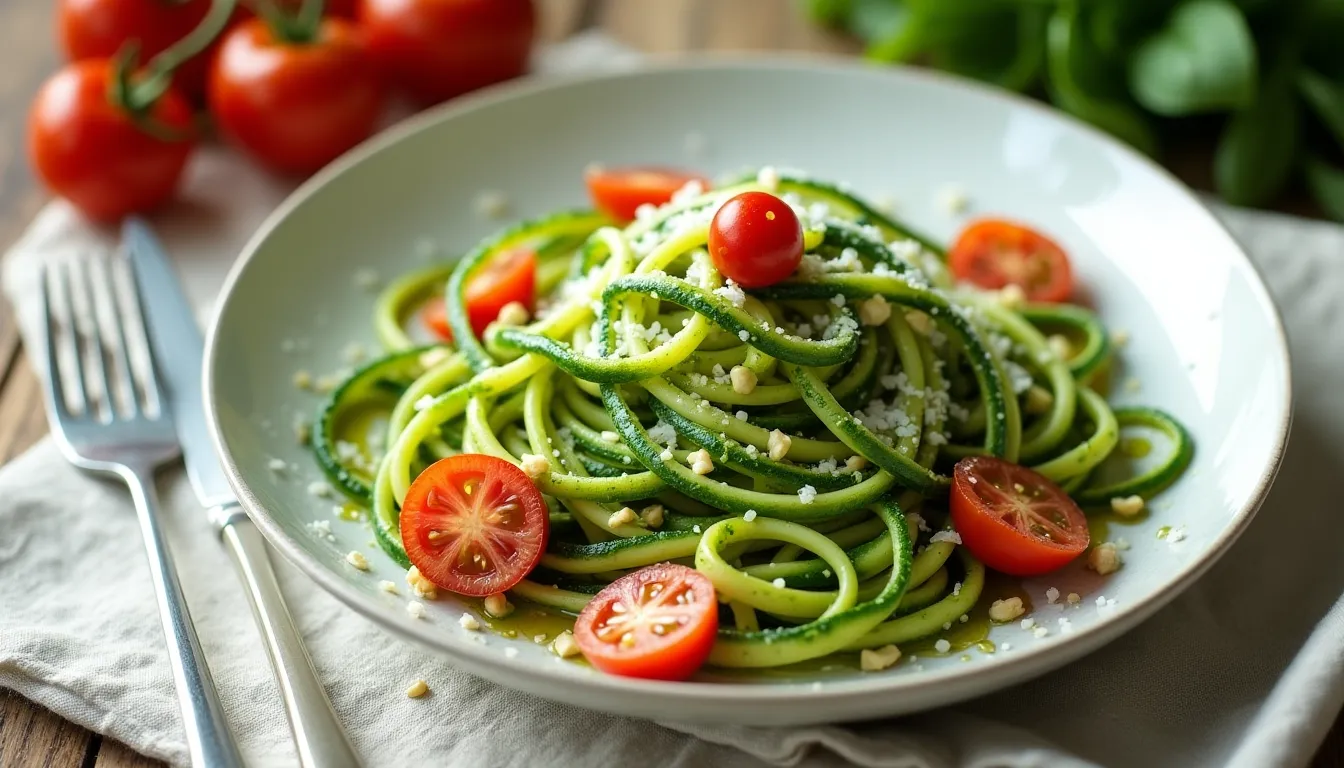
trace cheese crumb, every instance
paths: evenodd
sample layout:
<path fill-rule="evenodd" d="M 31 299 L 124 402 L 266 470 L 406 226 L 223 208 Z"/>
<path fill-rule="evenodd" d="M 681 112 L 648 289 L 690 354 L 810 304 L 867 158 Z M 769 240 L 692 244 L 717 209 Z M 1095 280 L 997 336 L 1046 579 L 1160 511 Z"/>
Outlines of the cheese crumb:
<path fill-rule="evenodd" d="M 1087 566 L 1101 575 L 1106 575 L 1114 572 L 1120 568 L 1122 564 L 1121 558 L 1114 544 L 1109 542 L 1098 545 L 1090 551 Z"/>
<path fill-rule="evenodd" d="M 485 612 L 493 618 L 504 618 L 513 612 L 514 607 L 507 599 L 503 592 L 489 595 L 483 600 Z"/>
<path fill-rule="evenodd" d="M 711 457 L 707 450 L 703 448 L 689 454 L 687 458 L 694 473 L 700 475 L 706 475 L 713 471 L 714 467 Z"/>
<path fill-rule="evenodd" d="M 475 210 L 480 215 L 492 219 L 497 219 L 506 215 L 509 209 L 509 200 L 503 193 L 493 190 L 486 190 L 477 195 L 475 202 Z"/>
<path fill-rule="evenodd" d="M 776 429 L 769 434 L 767 446 L 770 459 L 777 461 L 784 459 L 791 447 L 792 441 L 791 437 L 780 430 Z"/>
<path fill-rule="evenodd" d="M 482 626 L 475 616 L 469 613 L 464 612 L 460 618 L 459 623 L 462 628 L 471 631 L 479 631 Z"/>
<path fill-rule="evenodd" d="M 365 571 L 369 571 L 369 564 L 367 559 L 360 551 L 350 551 L 345 558 L 348 563 L 358 570 Z"/>
<path fill-rule="evenodd" d="M 750 522 L 756 519 L 758 513 L 753 509 L 748 509 L 743 516 L 744 521 Z"/>
<path fill-rule="evenodd" d="M 412 601 L 407 604 L 406 609 L 410 616 L 415 619 L 423 619 L 426 614 L 426 610 L 422 603 Z"/>
<path fill-rule="evenodd" d="M 998 304 L 1006 308 L 1013 309 L 1019 308 L 1025 303 L 1026 299 L 1025 291 L 1018 285 L 1010 282 L 997 292 L 996 299 Z"/>
<path fill-rule="evenodd" d="M 608 523 L 609 527 L 615 528 L 633 523 L 636 519 L 636 513 L 629 507 L 624 507 L 609 516 Z"/>
<path fill-rule="evenodd" d="M 1110 505 L 1113 512 L 1126 517 L 1130 517 L 1138 514 L 1143 510 L 1145 503 L 1143 497 L 1136 495 L 1132 495 L 1127 497 L 1115 497 L 1110 499 Z"/>
<path fill-rule="evenodd" d="M 618 443 L 620 440 L 620 435 L 614 431 L 605 430 L 600 433 L 601 439 L 606 442 L 613 443 Z"/>
<path fill-rule="evenodd" d="M 276 458 L 271 458 L 268 463 L 268 469 L 272 472 L 277 473 L 282 473 L 286 470 L 288 466 L 284 460 Z"/>
<path fill-rule="evenodd" d="M 948 184 L 938 191 L 936 199 L 937 205 L 946 213 L 950 215 L 960 214 L 966 211 L 969 204 L 969 200 L 965 192 L 958 184 Z"/>
<path fill-rule="evenodd" d="M 571 630 L 564 630 L 552 641 L 551 646 L 552 652 L 561 658 L 570 658 L 576 656 L 581 652 Z"/>
<path fill-rule="evenodd" d="M 394 595 L 398 595 L 399 591 L 395 582 L 388 580 L 379 581 L 379 588 L 384 592 Z"/>
<path fill-rule="evenodd" d="M 301 390 L 306 390 L 311 389 L 313 382 L 312 374 L 306 370 L 299 370 L 294 373 L 292 381 L 294 386 Z"/>
<path fill-rule="evenodd" d="M 549 459 L 544 456 L 533 454 L 523 454 L 520 460 L 520 467 L 523 471 L 530 479 L 535 480 L 545 476 L 550 473 L 551 467 Z"/>
<path fill-rule="evenodd" d="M 407 573 L 406 580 L 412 591 L 418 598 L 433 600 L 437 598 L 437 589 L 434 583 L 422 575 L 416 566 L 412 565 Z"/>
<path fill-rule="evenodd" d="M 862 649 L 860 656 L 860 667 L 862 671 L 880 671 L 891 667 L 900 660 L 902 653 L 896 645 L 888 645 L 875 649 Z"/>
<path fill-rule="evenodd" d="M 859 304 L 859 319 L 864 326 L 878 326 L 883 324 L 890 318 L 892 311 L 891 306 L 883 296 L 875 295 L 865 300 Z"/>
<path fill-rule="evenodd" d="M 1058 600 L 1060 596 L 1060 592 L 1056 587 L 1051 587 L 1046 590 L 1046 596 L 1048 604 L 1055 604 Z"/>
<path fill-rule="evenodd" d="M 1068 338 L 1059 334 L 1052 334 L 1047 339 L 1047 343 L 1051 352 L 1059 359 L 1067 361 L 1073 357 L 1073 350 L 1072 345 Z"/>
<path fill-rule="evenodd" d="M 497 322 L 502 325 L 509 326 L 521 326 L 526 324 L 530 319 L 530 314 L 525 305 L 517 301 L 512 301 L 502 307 L 497 318 Z"/>
<path fill-rule="evenodd" d="M 951 645 L 949 641 L 945 639 L 940 639 L 935 642 L 934 648 L 937 653 L 948 653 L 951 649 Z"/>
<path fill-rule="evenodd" d="M 729 374 L 733 389 L 735 393 L 745 395 L 750 394 L 756 389 L 758 378 L 755 372 L 751 369 L 741 365 L 737 365 L 732 368 Z"/>
<path fill-rule="evenodd" d="M 1052 392 L 1036 384 L 1032 384 L 1027 391 L 1024 406 L 1025 411 L 1029 414 L 1037 415 L 1044 414 L 1050 411 L 1054 404 L 1054 397 Z"/>
<path fill-rule="evenodd" d="M 1024 604 L 1019 597 L 1011 597 L 994 601 L 989 610 L 989 618 L 996 622 L 1006 623 L 1015 620 L 1025 612 Z"/>
<path fill-rule="evenodd" d="M 322 481 L 313 481 L 308 485 L 307 490 L 308 494 L 315 497 L 322 498 L 330 497 L 333 491 L 329 483 Z"/>
<path fill-rule="evenodd" d="M 783 589 L 786 585 L 786 581 L 782 577 L 771 580 L 772 586 Z"/>
<path fill-rule="evenodd" d="M 421 367 L 427 369 L 432 368 L 447 359 L 451 354 L 446 347 L 435 347 L 424 352 L 419 356 L 418 361 Z"/>
<path fill-rule="evenodd" d="M 406 694 L 409 698 L 417 699 L 422 697 L 428 693 L 429 689 L 426 682 L 422 679 L 418 679 L 407 689 Z"/>
<path fill-rule="evenodd" d="M 946 530 L 941 530 L 934 533 L 930 538 L 930 543 L 949 542 L 958 545 L 962 545 L 962 540 L 958 532 Z"/>
<path fill-rule="evenodd" d="M 642 509 L 639 516 L 646 526 L 650 528 L 658 528 L 662 526 L 664 522 L 665 510 L 664 506 L 660 504 L 653 504 Z"/>
<path fill-rule="evenodd" d="M 780 175 L 776 168 L 772 166 L 764 166 L 759 171 L 757 177 L 757 183 L 768 191 L 773 192 L 778 191 L 780 180 Z"/>
<path fill-rule="evenodd" d="M 1118 348 L 1122 348 L 1127 345 L 1130 339 L 1130 334 L 1128 331 L 1121 329 L 1117 329 L 1111 333 L 1111 343 Z"/>
<path fill-rule="evenodd" d="M 800 502 L 804 505 L 814 503 L 817 496 L 817 491 L 812 485 L 805 485 L 797 491 Z"/>

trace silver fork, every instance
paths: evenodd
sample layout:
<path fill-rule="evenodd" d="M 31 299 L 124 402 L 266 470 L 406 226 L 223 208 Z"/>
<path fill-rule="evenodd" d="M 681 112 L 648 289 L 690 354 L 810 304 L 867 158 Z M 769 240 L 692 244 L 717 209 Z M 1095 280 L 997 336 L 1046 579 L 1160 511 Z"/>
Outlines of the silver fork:
<path fill-rule="evenodd" d="M 139 307 L 122 263 L 113 263 L 111 276 L 106 264 L 95 257 L 79 257 L 43 269 L 40 277 L 46 372 L 45 401 L 54 436 L 67 459 L 82 470 L 118 476 L 128 485 L 140 521 L 193 766 L 212 768 L 242 765 L 193 625 L 160 522 L 154 480 L 155 469 L 179 456 L 178 441 L 156 377 Z M 109 277 L 119 277 L 120 290 L 114 290 Z"/>

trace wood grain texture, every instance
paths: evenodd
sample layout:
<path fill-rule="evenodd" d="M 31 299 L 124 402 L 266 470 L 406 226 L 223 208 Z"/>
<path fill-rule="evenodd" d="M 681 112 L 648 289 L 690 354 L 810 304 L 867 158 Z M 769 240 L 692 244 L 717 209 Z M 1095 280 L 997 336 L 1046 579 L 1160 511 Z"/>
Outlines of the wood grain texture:
<path fill-rule="evenodd" d="M 538 0 L 540 39 L 555 41 L 596 25 L 623 42 L 646 52 L 794 50 L 853 55 L 861 49 L 855 40 L 808 24 L 791 0 Z M 25 107 L 44 77 L 55 67 L 58 57 L 49 32 L 55 0 L 0 0 L 0 248 L 8 247 L 46 198 L 23 159 Z M 0 768 L 161 768 L 163 764 L 140 755 L 113 740 L 105 740 L 8 691 L 0 690 Z M 12 315 L 0 310 L 0 463 L 18 455 L 47 432 L 38 382 L 29 359 L 23 355 Z M 1177 175 L 1196 188 L 1208 189 L 1211 143 L 1207 135 L 1179 139 L 1167 160 Z M 1314 768 L 1344 768 L 1344 728 L 1338 720 L 1312 764 Z M 1320 209 L 1300 195 L 1281 203 L 1280 210 L 1319 217 Z"/>

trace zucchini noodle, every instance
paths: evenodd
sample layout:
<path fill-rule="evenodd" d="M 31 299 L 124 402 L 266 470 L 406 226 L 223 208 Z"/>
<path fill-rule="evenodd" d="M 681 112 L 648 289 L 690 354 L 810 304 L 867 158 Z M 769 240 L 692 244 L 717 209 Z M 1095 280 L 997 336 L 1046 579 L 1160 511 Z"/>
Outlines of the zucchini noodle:
<path fill-rule="evenodd" d="M 981 453 L 1028 465 L 1068 490 L 1084 506 L 1106 505 L 1117 496 L 1152 496 L 1175 480 L 1191 461 L 1192 442 L 1181 424 L 1154 409 L 1113 408 L 1091 387 L 1112 354 L 1106 331 L 1093 313 L 1079 306 L 1016 304 L 1004 294 L 951 286 L 940 247 L 837 186 L 798 177 L 745 176 L 709 192 L 688 189 L 621 228 L 597 212 L 565 212 L 518 224 L 488 239 L 461 260 L 422 269 L 389 285 L 378 300 L 373 323 L 386 354 L 353 373 L 329 398 L 312 437 L 318 462 L 339 490 L 368 512 L 378 543 L 396 562 L 410 566 L 398 527 L 399 508 L 414 477 L 435 460 L 461 452 L 486 453 L 528 467 L 550 508 L 551 537 L 539 568 L 512 589 L 513 596 L 553 612 L 576 614 L 603 585 L 633 570 L 664 561 L 692 565 L 710 580 L 727 609 L 709 663 L 722 667 L 774 667 L 929 637 L 959 622 L 987 595 L 985 572 L 949 525 L 946 499 L 955 461 Z M 711 218 L 724 201 L 749 189 L 774 192 L 792 205 L 804 229 L 805 257 L 793 278 L 747 293 L 716 271 L 706 250 Z M 500 253 L 520 246 L 536 250 L 540 264 L 538 312 L 523 325 L 494 324 L 477 340 L 463 301 L 469 279 Z M 1141 428 L 1163 434 L 1170 454 L 1137 477 L 1097 484 L 1098 468 L 1115 453 L 1123 428 Z M 408 325 L 424 302 L 446 296 L 447 321 L 459 345 L 418 346 Z"/>

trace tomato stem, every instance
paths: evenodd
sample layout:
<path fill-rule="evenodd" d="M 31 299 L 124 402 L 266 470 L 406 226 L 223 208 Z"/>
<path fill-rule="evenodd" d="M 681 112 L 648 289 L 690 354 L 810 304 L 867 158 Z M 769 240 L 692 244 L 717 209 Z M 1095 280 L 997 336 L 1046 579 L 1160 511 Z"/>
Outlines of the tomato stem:
<path fill-rule="evenodd" d="M 288 43 L 300 45 L 313 42 L 317 38 L 325 5 L 324 0 L 303 0 L 297 12 L 292 14 L 282 8 L 273 0 L 259 0 L 255 5 L 258 15 L 262 17 L 277 39 Z"/>
<path fill-rule="evenodd" d="M 148 116 L 157 100 L 166 92 L 171 83 L 174 71 L 185 62 L 205 51 L 225 29 L 235 9 L 238 0 L 213 0 L 209 12 L 191 32 L 151 59 L 145 67 L 144 77 L 135 77 L 139 62 L 139 44 L 135 41 L 129 41 L 119 50 L 114 63 L 114 70 L 109 97 L 113 103 L 127 111 L 141 127 L 157 137 L 168 139 L 182 139 L 184 135 L 152 120 Z"/>

